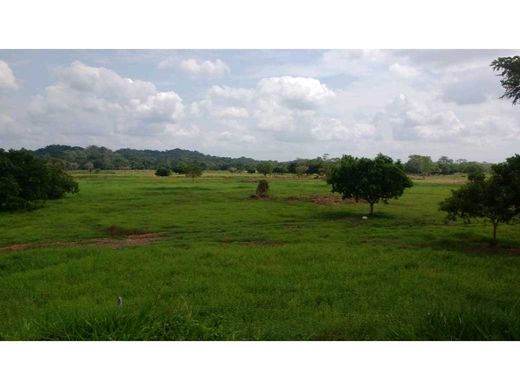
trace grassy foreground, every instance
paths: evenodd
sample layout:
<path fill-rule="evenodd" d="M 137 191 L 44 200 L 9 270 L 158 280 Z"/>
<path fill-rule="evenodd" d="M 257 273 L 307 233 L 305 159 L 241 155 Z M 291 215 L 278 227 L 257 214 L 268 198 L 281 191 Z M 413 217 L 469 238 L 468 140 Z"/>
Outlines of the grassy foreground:
<path fill-rule="evenodd" d="M 520 225 L 499 226 L 499 248 L 490 247 L 491 224 L 446 224 L 437 204 L 464 180 L 459 178 L 420 180 L 398 200 L 376 205 L 374 217 L 363 221 L 369 206 L 364 204 L 334 202 L 326 197 L 331 191 L 323 180 L 270 177 L 271 200 L 252 199 L 259 176 L 208 173 L 194 181 L 183 177 L 154 177 L 152 172 L 117 172 L 94 174 L 76 173 L 81 193 L 51 202 L 32 212 L 0 213 L 0 272 L 0 340 L 519 340 L 520 332 Z M 115 304 L 118 296 L 124 297 L 122 308 Z"/>

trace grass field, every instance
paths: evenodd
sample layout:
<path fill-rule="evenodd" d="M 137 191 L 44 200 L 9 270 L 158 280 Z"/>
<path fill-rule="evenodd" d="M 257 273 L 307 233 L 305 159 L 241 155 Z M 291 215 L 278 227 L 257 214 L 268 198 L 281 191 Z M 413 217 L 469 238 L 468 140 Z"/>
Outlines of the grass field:
<path fill-rule="evenodd" d="M 438 203 L 463 182 L 461 177 L 426 179 L 416 178 L 414 187 L 398 200 L 376 205 L 374 218 L 363 220 L 369 208 L 367 204 L 337 202 L 331 198 L 329 186 L 321 179 L 270 176 L 271 198 L 267 200 L 250 199 L 260 175 L 209 173 L 193 181 L 183 177 L 156 178 L 152 172 L 75 173 L 81 193 L 48 203 L 35 211 L 0 214 L 0 304 L 0 339 L 15 340 L 520 340 L 520 225 L 498 226 L 499 247 L 490 247 L 491 228 L 489 222 L 444 224 L 444 215 L 438 211 Z M 116 305 L 118 296 L 123 297 L 123 306 Z"/>

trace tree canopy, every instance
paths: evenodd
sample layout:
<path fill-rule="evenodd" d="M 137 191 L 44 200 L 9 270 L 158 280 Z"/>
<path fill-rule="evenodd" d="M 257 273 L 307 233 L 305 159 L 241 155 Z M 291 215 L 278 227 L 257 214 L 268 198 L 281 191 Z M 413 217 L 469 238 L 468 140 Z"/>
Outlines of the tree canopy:
<path fill-rule="evenodd" d="M 446 218 L 453 221 L 461 217 L 466 223 L 475 218 L 486 218 L 493 224 L 493 241 L 496 242 L 496 234 L 499 223 L 508 223 L 516 216 L 520 214 L 520 154 L 509 158 L 503 163 L 492 166 L 492 173 L 487 179 L 483 173 L 474 173 L 469 176 L 469 182 L 457 190 L 452 190 L 452 195 L 440 204 L 440 209 L 448 213 Z"/>
<path fill-rule="evenodd" d="M 512 100 L 512 104 L 516 104 L 520 99 L 520 56 L 515 56 L 511 57 L 499 57 L 491 63 L 491 67 L 502 77 L 501 84 L 505 91 L 501 98 L 505 97 Z"/>
<path fill-rule="evenodd" d="M 71 177 L 60 168 L 50 164 L 26 151 L 19 151 L 11 150 L 7 152 L 0 148 L 0 210 L 5 210 L 28 209 L 48 199 L 57 199 L 62 197 L 67 193 L 73 193 L 78 192 L 79 188 L 77 183 Z"/>
<path fill-rule="evenodd" d="M 373 205 L 381 201 L 387 203 L 389 199 L 401 197 L 405 189 L 412 186 L 412 182 L 407 176 L 399 162 L 394 162 L 390 157 L 380 154 L 373 159 L 365 158 L 358 158 L 350 156 L 343 156 L 339 164 L 331 169 L 327 182 L 332 185 L 332 191 L 337 192 L 342 194 L 343 198 L 354 198 L 357 202 L 361 199 L 366 200 L 370 205 L 370 215 L 373 215 Z"/>

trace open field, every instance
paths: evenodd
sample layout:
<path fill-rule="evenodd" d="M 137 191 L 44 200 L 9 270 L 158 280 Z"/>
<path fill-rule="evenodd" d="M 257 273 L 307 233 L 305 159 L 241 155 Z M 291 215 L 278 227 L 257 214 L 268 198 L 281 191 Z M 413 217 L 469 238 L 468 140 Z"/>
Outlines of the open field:
<path fill-rule="evenodd" d="M 35 211 L 0 214 L 0 339 L 91 340 L 203 340 L 520 340 L 520 225 L 499 226 L 500 247 L 489 247 L 490 223 L 445 223 L 437 204 L 466 179 L 459 177 L 436 179 L 415 178 L 415 186 L 401 198 L 375 207 L 376 216 L 367 220 L 360 218 L 368 212 L 368 204 L 337 201 L 323 179 L 269 176 L 271 200 L 252 199 L 259 175 L 210 173 L 193 180 L 178 176 L 159 178 L 149 171 L 125 171 L 94 174 L 75 173 L 81 193 L 48 203 Z M 117 296 L 123 296 L 123 307 L 116 306 Z"/>

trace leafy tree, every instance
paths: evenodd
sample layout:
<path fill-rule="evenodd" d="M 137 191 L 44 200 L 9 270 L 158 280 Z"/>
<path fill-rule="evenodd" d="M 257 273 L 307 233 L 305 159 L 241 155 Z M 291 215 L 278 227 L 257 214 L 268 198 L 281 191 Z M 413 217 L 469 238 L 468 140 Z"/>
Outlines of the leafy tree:
<path fill-rule="evenodd" d="M 407 173 L 418 174 L 423 175 L 429 175 L 437 171 L 437 166 L 432 160 L 430 156 L 411 155 L 405 165 L 405 169 Z"/>
<path fill-rule="evenodd" d="M 298 177 L 300 177 L 308 172 L 309 167 L 307 165 L 299 164 L 301 165 L 297 165 L 295 169 L 295 172 Z"/>
<path fill-rule="evenodd" d="M 468 176 L 469 182 L 457 190 L 452 190 L 452 195 L 440 203 L 440 209 L 448 213 L 447 219 L 454 220 L 461 217 L 466 223 L 475 218 L 486 218 L 493 224 L 493 242 L 496 242 L 497 227 L 501 223 L 509 223 L 516 216 L 520 214 L 520 154 L 507 159 L 505 163 L 497 164 L 492 167 L 492 173 L 487 179 L 481 171 Z"/>
<path fill-rule="evenodd" d="M 201 176 L 203 172 L 203 168 L 199 165 L 194 163 L 187 165 L 185 169 L 185 175 L 192 178 L 192 182 L 196 177 L 200 177 Z"/>
<path fill-rule="evenodd" d="M 67 174 L 57 167 L 48 164 L 42 159 L 36 157 L 29 152 L 23 150 L 17 151 L 11 149 L 8 153 L 0 148 L 0 210 L 13 210 L 17 209 L 28 208 L 49 199 L 57 199 L 63 197 L 66 192 L 74 193 L 79 191 L 77 183 Z"/>
<path fill-rule="evenodd" d="M 252 174 L 256 173 L 256 171 L 255 167 L 251 166 L 250 166 L 246 168 L 246 172 L 250 174 Z"/>
<path fill-rule="evenodd" d="M 455 165 L 453 160 L 448 158 L 447 156 L 441 156 L 436 163 L 437 166 L 440 174 L 444 175 L 448 175 L 456 172 L 456 165 Z"/>
<path fill-rule="evenodd" d="M 88 161 L 84 164 L 84 168 L 89 171 L 90 174 L 94 168 L 94 166 L 93 162 L 89 161 Z"/>
<path fill-rule="evenodd" d="M 269 162 L 262 162 L 258 164 L 257 163 L 256 170 L 260 173 L 261 173 L 265 176 L 272 173 L 273 169 L 273 167 L 271 163 Z"/>
<path fill-rule="evenodd" d="M 163 177 L 170 176 L 171 173 L 169 169 L 165 167 L 161 167 L 156 170 L 155 175 L 158 176 Z"/>
<path fill-rule="evenodd" d="M 272 171 L 274 173 L 279 174 L 283 174 L 287 173 L 287 169 L 285 165 L 280 165 L 282 164 L 275 166 Z"/>
<path fill-rule="evenodd" d="M 505 91 L 501 98 L 505 97 L 512 100 L 513 105 L 517 103 L 520 99 L 520 56 L 515 56 L 511 57 L 499 57 L 490 64 L 494 71 L 499 72 L 500 76 L 502 77 L 501 84 Z"/>
<path fill-rule="evenodd" d="M 329 176 L 327 182 L 332 185 L 332 191 L 337 192 L 342 194 L 343 198 L 354 198 L 357 202 L 360 199 L 366 200 L 370 205 L 370 215 L 373 215 L 373 206 L 380 201 L 387 203 L 389 199 L 394 198 L 396 199 L 402 195 L 405 189 L 412 186 L 412 183 L 405 173 L 401 164 L 393 161 L 390 157 L 380 154 L 376 158 L 372 159 L 366 158 L 358 158 L 350 156 L 343 156 L 338 166 L 333 167 Z"/>

